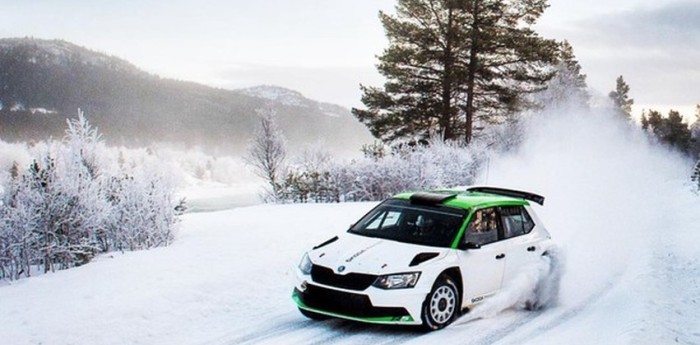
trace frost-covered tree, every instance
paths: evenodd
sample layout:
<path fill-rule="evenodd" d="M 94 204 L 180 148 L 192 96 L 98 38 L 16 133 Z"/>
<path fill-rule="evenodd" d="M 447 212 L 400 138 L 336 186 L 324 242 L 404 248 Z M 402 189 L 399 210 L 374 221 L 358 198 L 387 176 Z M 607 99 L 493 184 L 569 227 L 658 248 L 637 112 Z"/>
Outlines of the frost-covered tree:
<path fill-rule="evenodd" d="M 272 109 L 258 111 L 260 118 L 260 122 L 248 146 L 247 153 L 245 157 L 246 162 L 253 167 L 255 174 L 262 178 L 269 184 L 270 190 L 266 197 L 273 200 L 277 198 L 280 190 L 280 179 L 283 172 L 286 156 L 286 141 L 281 131 L 277 125 L 275 118 L 276 112 Z"/>
<path fill-rule="evenodd" d="M 175 199 L 173 181 L 161 172 L 138 169 L 124 175 L 112 177 L 109 182 L 110 195 L 108 199 L 113 208 L 106 230 L 109 234 L 103 244 L 107 250 L 134 250 L 145 249 L 167 245 L 171 243 L 174 237 L 174 225 L 177 221 L 176 216 Z"/>
<path fill-rule="evenodd" d="M 32 187 L 33 181 L 27 176 L 17 176 L 12 178 L 6 187 L 0 210 L 0 278 L 18 279 L 21 275 L 30 276 L 32 265 L 38 257 L 39 240 L 36 231 L 40 220 L 34 206 L 38 202 L 40 197 Z"/>
<path fill-rule="evenodd" d="M 105 154 L 105 145 L 98 130 L 89 123 L 81 111 L 77 118 L 68 120 L 66 134 L 62 145 L 58 150 L 63 157 L 57 161 L 58 165 L 57 186 L 65 200 L 65 208 L 61 210 L 59 218 L 70 220 L 63 223 L 64 229 L 70 234 L 65 234 L 66 257 L 67 267 L 77 262 L 78 264 L 89 261 L 91 257 L 102 250 L 99 246 L 99 238 L 104 231 L 105 224 L 111 210 L 106 202 L 103 172 L 100 168 L 105 165 L 100 160 Z"/>
<path fill-rule="evenodd" d="M 27 171 L 21 174 L 18 169 L 12 180 L 9 190 L 5 197 L 4 231 L 12 231 L 10 224 L 27 224 L 20 227 L 19 231 L 25 240 L 21 243 L 25 267 L 31 264 L 39 265 L 46 272 L 69 267 L 87 262 L 99 251 L 97 237 L 104 224 L 109 212 L 101 190 L 99 164 L 97 160 L 98 151 L 102 144 L 96 130 L 92 129 L 81 112 L 77 119 L 68 121 L 68 129 L 63 142 L 49 145 L 31 165 Z M 24 273 L 29 274 L 30 270 L 23 268 Z"/>
<path fill-rule="evenodd" d="M 0 278 L 18 279 L 21 275 L 29 276 L 34 267 L 46 272 L 84 264 L 97 254 L 116 249 L 138 249 L 166 245 L 172 240 L 175 223 L 174 187 L 157 162 L 139 162 L 144 164 L 124 164 L 114 167 L 107 163 L 118 160 L 116 155 L 110 157 L 98 131 L 79 113 L 78 118 L 69 120 L 66 135 L 62 141 L 49 143 L 36 152 L 35 160 L 25 169 L 16 165 L 8 183 L 2 189 L 0 204 Z M 121 176 L 132 177 L 115 187 Z"/>
<path fill-rule="evenodd" d="M 348 162 L 327 162 L 323 164 L 299 164 L 289 171 L 282 185 L 281 199 L 290 202 L 323 202 L 380 200 L 403 191 L 431 189 L 473 184 L 478 168 L 485 158 L 486 147 L 475 142 L 468 146 L 451 141 L 446 142 L 438 138 L 433 138 L 428 145 L 410 146 L 406 145 L 395 147 L 392 153 L 382 156 L 371 155 Z"/>

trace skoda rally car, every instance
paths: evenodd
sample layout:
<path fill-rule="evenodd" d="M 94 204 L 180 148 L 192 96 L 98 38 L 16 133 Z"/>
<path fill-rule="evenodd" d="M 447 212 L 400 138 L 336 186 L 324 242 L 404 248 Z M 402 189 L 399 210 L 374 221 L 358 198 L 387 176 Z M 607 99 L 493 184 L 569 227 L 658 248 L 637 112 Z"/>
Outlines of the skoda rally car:
<path fill-rule="evenodd" d="M 460 313 L 496 293 L 526 265 L 547 256 L 553 245 L 549 234 L 531 207 L 530 202 L 543 204 L 544 197 L 532 193 L 492 187 L 474 187 L 460 191 L 450 190 L 399 194 L 382 202 L 363 217 L 345 233 L 325 241 L 304 254 L 296 270 L 296 284 L 292 296 L 302 314 L 313 319 L 332 317 L 372 323 L 389 324 L 422 325 L 429 330 L 440 329 L 454 321 Z M 529 301 L 531 307 L 536 307 L 537 301 Z"/>

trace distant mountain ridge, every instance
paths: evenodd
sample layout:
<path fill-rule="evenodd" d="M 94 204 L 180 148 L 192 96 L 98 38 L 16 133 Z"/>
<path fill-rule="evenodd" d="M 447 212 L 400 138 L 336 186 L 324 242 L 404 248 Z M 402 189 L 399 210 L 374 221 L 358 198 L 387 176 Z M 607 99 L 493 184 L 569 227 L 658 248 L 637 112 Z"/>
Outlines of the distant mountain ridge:
<path fill-rule="evenodd" d="M 0 139 L 12 141 L 41 140 L 51 137 L 63 137 L 66 117 L 76 117 L 78 108 L 83 110 L 90 121 L 102 131 L 109 144 L 137 146 L 160 142 L 167 142 L 208 147 L 238 153 L 242 152 L 258 121 L 257 109 L 271 108 L 276 111 L 279 124 L 292 147 L 323 141 L 330 149 L 359 150 L 361 145 L 372 140 L 368 130 L 352 116 L 348 109 L 336 105 L 314 101 L 295 91 L 275 86 L 260 86 L 238 90 L 224 90 L 195 83 L 162 78 L 142 71 L 127 61 L 100 53 L 60 40 L 44 40 L 28 38 L 0 39 Z"/>

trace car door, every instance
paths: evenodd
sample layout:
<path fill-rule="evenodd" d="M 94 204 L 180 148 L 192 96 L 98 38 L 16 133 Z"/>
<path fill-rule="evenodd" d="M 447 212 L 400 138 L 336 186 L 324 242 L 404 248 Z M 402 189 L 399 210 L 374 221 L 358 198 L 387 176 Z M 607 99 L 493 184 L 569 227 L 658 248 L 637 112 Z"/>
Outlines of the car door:
<path fill-rule="evenodd" d="M 479 302 L 486 296 L 496 292 L 501 286 L 505 265 L 506 252 L 503 243 L 499 241 L 500 224 L 496 208 L 486 208 L 473 211 L 460 247 L 465 248 L 458 253 L 460 260 L 460 266 L 463 277 L 463 306 Z"/>
<path fill-rule="evenodd" d="M 498 211 L 503 229 L 503 243 L 505 247 L 507 257 L 505 270 L 503 280 L 503 284 L 508 284 L 527 268 L 534 264 L 542 253 L 543 249 L 540 245 L 541 239 L 531 232 L 535 226 L 534 220 L 523 206 L 506 206 L 499 207 Z"/>

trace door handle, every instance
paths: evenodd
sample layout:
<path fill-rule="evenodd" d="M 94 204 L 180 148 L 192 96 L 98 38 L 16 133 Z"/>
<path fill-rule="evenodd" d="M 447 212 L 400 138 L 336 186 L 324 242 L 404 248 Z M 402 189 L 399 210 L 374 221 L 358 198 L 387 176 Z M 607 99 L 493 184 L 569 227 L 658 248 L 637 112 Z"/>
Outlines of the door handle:
<path fill-rule="evenodd" d="M 499 254 L 495 257 L 497 260 L 503 259 L 505 256 L 505 254 L 503 253 Z"/>
<path fill-rule="evenodd" d="M 536 247 L 535 246 L 531 246 L 527 248 L 527 251 L 532 252 L 536 250 Z"/>

